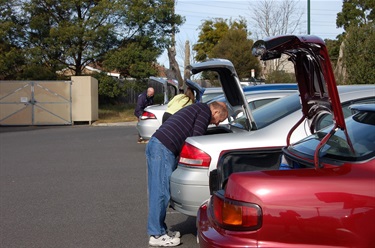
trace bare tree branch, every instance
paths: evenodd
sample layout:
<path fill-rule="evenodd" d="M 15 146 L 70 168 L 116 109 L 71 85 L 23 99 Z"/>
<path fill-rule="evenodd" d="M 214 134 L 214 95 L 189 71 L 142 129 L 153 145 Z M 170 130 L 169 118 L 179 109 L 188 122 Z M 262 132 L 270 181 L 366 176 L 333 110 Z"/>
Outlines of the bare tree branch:
<path fill-rule="evenodd" d="M 290 0 L 277 1 L 273 0 L 260 0 L 256 5 L 252 4 L 250 8 L 252 18 L 252 28 L 254 28 L 253 32 L 257 39 L 267 37 L 288 34 L 295 34 L 305 22 L 301 20 L 305 12 L 299 8 L 300 4 L 300 1 Z"/>
<path fill-rule="evenodd" d="M 305 12 L 298 7 L 301 6 L 299 1 L 291 0 L 284 0 L 280 1 L 274 0 L 259 0 L 256 5 L 252 3 L 250 8 L 252 24 L 252 32 L 255 36 L 256 39 L 261 39 L 267 37 L 290 34 L 296 34 L 305 22 L 301 20 Z M 265 75 L 273 71 L 284 70 L 288 70 L 288 61 L 282 58 L 277 60 L 269 61 L 265 65 L 263 69 L 263 74 Z"/>

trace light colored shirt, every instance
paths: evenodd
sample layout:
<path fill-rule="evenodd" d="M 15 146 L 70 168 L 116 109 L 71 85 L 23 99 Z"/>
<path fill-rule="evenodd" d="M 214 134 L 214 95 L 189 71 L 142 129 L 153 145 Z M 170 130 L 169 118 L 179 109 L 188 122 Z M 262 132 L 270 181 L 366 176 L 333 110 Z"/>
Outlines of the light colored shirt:
<path fill-rule="evenodd" d="M 167 112 L 173 115 L 176 112 L 182 108 L 192 104 L 193 103 L 191 99 L 184 94 L 179 94 L 175 96 L 174 96 L 172 100 L 168 103 L 168 107 L 166 111 Z"/>

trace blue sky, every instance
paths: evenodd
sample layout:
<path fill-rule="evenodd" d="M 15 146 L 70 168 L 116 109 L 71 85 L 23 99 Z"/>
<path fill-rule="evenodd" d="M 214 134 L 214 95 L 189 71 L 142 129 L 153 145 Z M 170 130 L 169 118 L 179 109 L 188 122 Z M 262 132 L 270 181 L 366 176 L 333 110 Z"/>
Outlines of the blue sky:
<path fill-rule="evenodd" d="M 185 41 L 188 39 L 191 45 L 197 42 L 200 29 L 199 28 L 203 21 L 214 18 L 233 19 L 237 19 L 241 16 L 247 20 L 248 30 L 251 31 L 251 26 L 250 26 L 252 14 L 251 8 L 257 4 L 257 1 L 251 0 L 201 0 L 176 0 L 175 10 L 177 14 L 184 16 L 186 19 L 185 23 L 180 27 L 180 31 L 176 36 L 176 44 L 177 54 L 176 58 L 181 68 L 183 65 L 183 52 Z M 337 13 L 342 11 L 342 0 L 310 0 L 310 34 L 319 36 L 324 39 L 335 39 L 337 35 L 343 32 L 343 29 L 336 28 L 336 19 Z M 304 13 L 303 20 L 304 23 L 301 27 L 301 32 L 307 34 L 307 0 L 294 0 L 299 3 L 301 12 Z M 168 68 L 169 68 L 168 56 L 165 53 L 158 58 L 158 62 Z M 272 0 L 276 2 L 281 0 Z"/>

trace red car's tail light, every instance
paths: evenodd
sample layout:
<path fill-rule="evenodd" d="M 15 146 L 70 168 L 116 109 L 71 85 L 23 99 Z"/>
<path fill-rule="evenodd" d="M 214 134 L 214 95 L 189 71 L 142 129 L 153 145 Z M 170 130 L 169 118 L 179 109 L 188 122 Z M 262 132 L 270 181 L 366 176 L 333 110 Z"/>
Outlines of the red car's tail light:
<path fill-rule="evenodd" d="M 255 230 L 261 227 L 262 214 L 261 210 L 259 206 L 255 204 L 242 202 L 229 199 L 225 198 L 219 191 L 212 196 L 211 200 L 210 211 L 212 214 L 212 216 L 219 226 L 225 229 L 232 230 Z"/>
<path fill-rule="evenodd" d="M 206 153 L 199 149 L 187 143 L 186 142 L 183 146 L 180 154 L 179 163 L 182 164 L 189 166 L 209 167 L 211 161 L 211 157 Z"/>
<path fill-rule="evenodd" d="M 145 111 L 144 111 L 141 116 L 140 118 L 143 120 L 150 119 L 156 119 L 156 116 L 152 113 Z"/>

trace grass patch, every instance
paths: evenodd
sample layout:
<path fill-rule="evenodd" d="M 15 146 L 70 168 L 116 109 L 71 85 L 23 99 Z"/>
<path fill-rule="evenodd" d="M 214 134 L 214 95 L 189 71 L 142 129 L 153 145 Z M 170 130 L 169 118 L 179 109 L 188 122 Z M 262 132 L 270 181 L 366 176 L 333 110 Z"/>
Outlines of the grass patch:
<path fill-rule="evenodd" d="M 107 123 L 124 122 L 128 122 L 137 121 L 137 119 L 134 115 L 135 104 L 123 104 L 111 105 L 107 104 L 109 105 L 103 105 L 99 106 L 99 108 L 98 112 L 99 118 L 96 122 L 97 123 Z"/>

